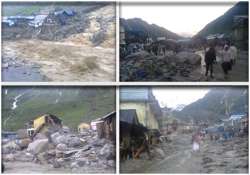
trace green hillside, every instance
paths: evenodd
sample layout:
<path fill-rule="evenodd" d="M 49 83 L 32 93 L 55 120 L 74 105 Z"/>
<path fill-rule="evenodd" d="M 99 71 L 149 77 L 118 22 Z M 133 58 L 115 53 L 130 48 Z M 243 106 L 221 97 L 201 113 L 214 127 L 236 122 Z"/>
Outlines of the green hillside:
<path fill-rule="evenodd" d="M 94 119 L 98 118 L 114 110 L 115 110 L 115 90 L 110 88 L 96 88 L 92 87 L 86 88 L 32 88 L 22 88 L 9 87 L 3 88 L 2 105 L 2 128 L 5 130 L 14 130 L 25 127 L 25 123 L 35 118 L 40 115 L 47 113 L 53 114 L 61 118 L 64 124 L 72 128 L 76 128 L 80 122 L 89 122 Z M 18 94 L 23 94 L 18 100 L 17 104 L 17 108 L 11 109 L 13 105 L 14 99 Z M 9 91 L 6 95 L 6 88 Z"/>

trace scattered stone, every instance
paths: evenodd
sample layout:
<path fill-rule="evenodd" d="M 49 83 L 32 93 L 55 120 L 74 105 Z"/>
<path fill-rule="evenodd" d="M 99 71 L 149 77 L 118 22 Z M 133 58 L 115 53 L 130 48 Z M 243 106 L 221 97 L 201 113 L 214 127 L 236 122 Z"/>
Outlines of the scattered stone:
<path fill-rule="evenodd" d="M 27 151 L 33 153 L 33 154 L 37 154 L 41 152 L 43 152 L 48 149 L 49 144 L 48 143 L 48 139 L 39 139 L 41 140 L 36 140 L 28 145 Z"/>

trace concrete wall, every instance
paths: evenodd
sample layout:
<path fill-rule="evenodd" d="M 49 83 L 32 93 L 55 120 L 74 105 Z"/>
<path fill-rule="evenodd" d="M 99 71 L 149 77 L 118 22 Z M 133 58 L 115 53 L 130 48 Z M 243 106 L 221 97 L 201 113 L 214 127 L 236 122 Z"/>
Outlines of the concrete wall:
<path fill-rule="evenodd" d="M 153 114 L 151 109 L 148 103 L 146 102 L 123 102 L 121 103 L 120 104 L 120 109 L 136 109 L 137 115 L 139 122 L 145 126 L 146 127 L 150 129 L 159 129 L 158 121 L 156 120 L 156 116 Z"/>

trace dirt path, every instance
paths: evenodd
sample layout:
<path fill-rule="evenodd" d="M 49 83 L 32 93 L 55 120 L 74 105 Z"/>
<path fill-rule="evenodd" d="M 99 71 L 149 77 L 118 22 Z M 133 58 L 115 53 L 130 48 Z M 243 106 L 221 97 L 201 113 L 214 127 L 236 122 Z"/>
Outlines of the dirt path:
<path fill-rule="evenodd" d="M 195 153 L 192 151 L 191 138 L 191 134 L 176 134 L 173 138 L 171 143 L 164 143 L 162 147 L 165 152 L 165 157 L 162 159 L 153 158 L 155 159 L 149 161 L 147 157 L 142 157 L 136 160 L 128 160 L 120 164 L 120 169 L 122 173 L 248 173 L 248 140 L 245 138 L 237 138 L 237 137 L 230 141 L 223 142 L 211 141 L 207 139 L 202 142 L 200 151 Z"/>
<path fill-rule="evenodd" d="M 224 75 L 223 72 L 220 61 L 216 64 L 214 64 L 214 74 L 213 72 L 214 78 L 210 78 L 210 76 L 207 76 L 207 78 L 204 74 L 205 70 L 202 71 L 201 68 L 200 68 L 196 70 L 190 75 L 191 79 L 193 79 L 196 81 L 236 81 L 247 81 L 248 79 L 248 52 L 244 51 L 239 51 L 238 58 L 235 65 L 233 65 L 232 69 L 229 73 L 229 76 L 227 80 L 224 79 Z M 203 72 L 203 74 L 200 73 Z"/>
<path fill-rule="evenodd" d="M 125 162 L 121 164 L 121 171 L 123 172 L 130 173 L 134 172 L 139 173 L 200 173 L 201 171 L 201 154 L 199 153 L 192 153 L 191 136 L 189 135 L 175 135 L 172 142 L 170 143 L 165 143 L 164 145 L 164 149 L 168 152 L 163 160 L 153 160 L 155 161 L 144 159 L 143 161 L 142 159 L 136 160 L 130 160 Z"/>

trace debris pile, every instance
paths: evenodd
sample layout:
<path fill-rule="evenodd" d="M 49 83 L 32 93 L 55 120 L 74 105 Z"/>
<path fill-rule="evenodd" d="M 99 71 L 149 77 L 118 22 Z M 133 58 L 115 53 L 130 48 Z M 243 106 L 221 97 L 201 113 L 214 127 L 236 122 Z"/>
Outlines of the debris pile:
<path fill-rule="evenodd" d="M 235 137 L 232 139 L 227 141 L 221 142 L 211 142 L 205 146 L 204 150 L 202 152 L 202 165 L 204 170 L 205 171 L 201 173 L 247 173 L 248 171 L 248 136 L 244 136 L 246 137 Z"/>
<path fill-rule="evenodd" d="M 121 80 L 124 81 L 174 81 L 178 80 L 178 77 L 189 77 L 191 72 L 195 69 L 200 67 L 201 60 L 200 56 L 194 53 L 185 51 L 174 54 L 173 52 L 169 52 L 164 56 L 155 56 L 144 51 L 142 51 L 127 56 L 121 59 L 121 71 L 120 69 L 121 75 Z"/>
<path fill-rule="evenodd" d="M 5 139 L 2 142 L 2 157 L 4 162 L 13 161 L 33 162 L 43 164 L 48 164 L 55 168 L 60 168 L 70 169 L 72 173 L 111 173 L 115 172 L 115 146 L 113 142 L 106 139 L 102 139 L 98 138 L 97 132 L 91 129 L 87 129 L 78 134 L 72 132 L 66 127 L 64 127 L 58 131 L 47 134 L 38 133 L 33 139 L 29 138 L 19 138 L 15 140 Z"/>

